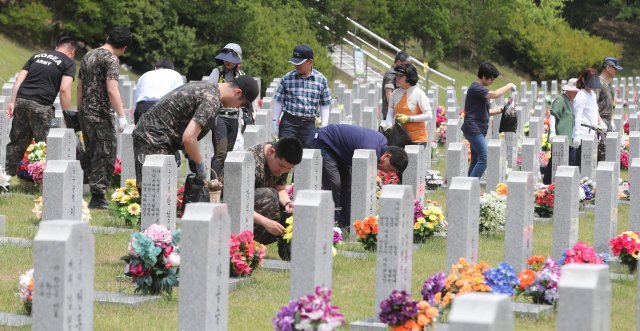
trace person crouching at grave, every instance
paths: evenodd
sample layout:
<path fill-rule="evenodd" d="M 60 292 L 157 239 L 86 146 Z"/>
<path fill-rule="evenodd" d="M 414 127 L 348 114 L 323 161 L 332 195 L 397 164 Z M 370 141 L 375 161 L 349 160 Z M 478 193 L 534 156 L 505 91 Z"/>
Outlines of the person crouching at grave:
<path fill-rule="evenodd" d="M 509 83 L 494 91 L 488 89 L 487 86 L 490 86 L 500 74 L 496 67 L 491 62 L 482 62 L 479 67 L 477 77 L 479 78 L 471 84 L 467 91 L 467 95 L 465 101 L 465 116 L 461 129 L 465 137 L 470 144 L 471 152 L 471 160 L 468 171 L 468 176 L 480 178 L 485 172 L 487 165 L 488 146 L 485 138 L 488 129 L 489 117 L 502 113 L 502 109 L 498 108 L 490 109 L 490 99 L 496 99 L 502 96 L 510 90 L 515 91 L 516 87 L 514 83 Z"/>
<path fill-rule="evenodd" d="M 54 111 L 53 104 L 56 96 L 60 91 L 60 104 L 63 110 L 70 110 L 71 104 L 71 87 L 76 71 L 76 67 L 73 61 L 76 49 L 76 41 L 73 37 L 63 36 L 58 41 L 56 49 L 52 51 L 42 52 L 34 55 L 27 61 L 18 75 L 12 89 L 11 99 L 7 105 L 6 114 L 8 118 L 13 118 L 9 136 L 11 141 L 7 144 L 6 161 L 6 171 L 9 176 L 15 176 L 17 167 L 32 139 L 38 142 L 46 141 L 51 121 L 54 117 Z"/>
<path fill-rule="evenodd" d="M 119 90 L 119 77 L 120 63 L 118 57 L 124 54 L 125 50 L 132 42 L 132 35 L 127 27 L 120 26 L 113 29 L 110 33 L 105 44 L 86 53 L 82 60 L 79 71 L 77 89 L 77 95 L 78 115 L 84 141 L 85 149 L 81 162 L 86 182 L 88 180 L 92 197 L 88 208 L 105 209 L 110 207 L 105 198 L 105 193 L 110 184 L 116 158 L 117 141 L 114 126 L 114 111 L 117 115 L 117 128 L 120 133 L 125 129 L 127 123 Z"/>
<path fill-rule="evenodd" d="M 278 241 L 278 250 L 280 257 L 284 260 L 288 260 L 290 256 L 290 246 L 285 244 L 283 240 L 278 240 L 284 235 L 285 223 L 286 218 L 293 213 L 293 203 L 290 199 L 285 188 L 288 173 L 302 160 L 303 148 L 302 143 L 296 138 L 283 138 L 274 143 L 259 144 L 248 149 L 253 155 L 255 159 L 255 181 L 254 204 L 254 237 L 256 241 L 266 245 Z"/>
<path fill-rule="evenodd" d="M 323 160 L 322 179 L 322 189 L 331 190 L 335 206 L 335 219 L 341 228 L 348 231 L 350 226 L 351 194 L 351 169 L 354 152 L 358 149 L 366 149 L 375 150 L 378 170 L 389 172 L 395 172 L 400 176 L 408 164 L 408 157 L 405 150 L 397 146 L 388 146 L 387 140 L 384 135 L 374 130 L 350 125 L 338 124 L 333 124 L 316 130 L 307 140 L 305 148 L 320 149 Z"/>
<path fill-rule="evenodd" d="M 554 136 L 559 135 L 563 135 L 568 137 L 568 141 L 572 141 L 573 137 L 573 131 L 575 124 L 575 117 L 573 111 L 573 101 L 578 91 L 576 85 L 577 79 L 572 77 L 562 88 L 564 93 L 556 98 L 552 103 L 550 114 L 549 133 L 549 139 Z M 574 166 L 579 166 L 580 162 L 576 147 L 569 147 L 569 165 Z M 552 166 L 552 158 L 550 158 L 546 167 L 543 179 L 543 183 L 547 184 L 551 184 Z"/>
<path fill-rule="evenodd" d="M 239 118 L 242 117 L 245 126 L 253 123 L 253 108 L 251 104 L 241 108 L 223 108 L 220 110 L 219 117 L 212 129 L 212 143 L 216 152 L 211 162 L 212 178 L 220 177 L 223 173 L 224 164 L 228 151 L 233 151 L 239 128 Z M 232 81 L 236 78 L 246 74 L 239 68 L 242 61 L 242 48 L 237 44 L 233 43 L 229 43 L 219 52 L 215 59 L 218 66 L 213 69 L 209 77 L 209 81 L 220 83 Z"/>
<path fill-rule="evenodd" d="M 427 96 L 423 90 L 417 85 L 419 78 L 416 68 L 411 64 L 404 64 L 395 67 L 394 71 L 396 82 L 399 88 L 394 90 L 389 101 L 389 107 L 387 112 L 386 121 L 389 125 L 393 122 L 395 114 L 395 120 L 401 124 L 406 129 L 413 144 L 420 145 L 425 145 L 427 141 L 427 135 L 426 122 L 432 119 L 431 108 Z"/>
<path fill-rule="evenodd" d="M 132 134 L 137 185 L 141 187 L 142 169 L 146 156 L 155 154 L 172 155 L 179 150 L 183 150 L 195 164 L 194 172 L 199 179 L 206 179 L 207 163 L 199 149 L 198 141 L 204 137 L 212 126 L 221 107 L 240 107 L 254 101 L 260 91 L 256 80 L 248 76 L 242 76 L 232 82 L 223 83 L 201 82 L 192 82 L 182 86 L 170 92 L 161 99 L 142 116 Z"/>

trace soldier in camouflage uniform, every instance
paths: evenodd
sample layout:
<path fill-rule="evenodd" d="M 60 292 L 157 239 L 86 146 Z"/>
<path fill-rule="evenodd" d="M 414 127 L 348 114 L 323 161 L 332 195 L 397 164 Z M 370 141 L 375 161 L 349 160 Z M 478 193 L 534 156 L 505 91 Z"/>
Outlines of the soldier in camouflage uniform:
<path fill-rule="evenodd" d="M 127 125 L 122 102 L 118 88 L 118 81 L 120 64 L 118 59 L 132 41 L 131 32 L 125 27 L 116 27 L 112 31 L 103 46 L 90 51 L 84 56 L 80 66 L 77 93 L 77 99 L 80 123 L 86 151 L 83 156 L 82 164 L 85 177 L 89 182 L 92 197 L 89 208 L 104 209 L 108 208 L 108 204 L 105 198 L 105 193 L 111 181 L 116 155 L 116 138 L 113 111 L 118 115 L 118 129 L 121 133 Z"/>
<path fill-rule="evenodd" d="M 254 237 L 256 241 L 266 245 L 278 241 L 279 256 L 284 260 L 290 260 L 290 246 L 282 238 L 284 231 L 287 216 L 292 214 L 293 205 L 285 189 L 286 180 L 288 173 L 293 167 L 301 162 L 303 149 L 301 142 L 296 138 L 283 138 L 272 144 L 259 144 L 247 150 L 253 153 L 255 161 L 254 225 Z"/>
<path fill-rule="evenodd" d="M 602 88 L 600 89 L 594 89 L 597 99 L 599 115 L 607 127 L 606 131 L 611 132 L 617 131 L 622 128 L 616 128 L 612 119 L 615 103 L 615 92 L 611 84 L 618 71 L 623 70 L 616 57 L 607 57 L 603 60 L 603 64 L 599 78 Z M 599 142 L 598 151 L 598 160 L 601 161 L 605 160 L 606 149 L 605 144 L 605 140 L 601 139 Z"/>
<path fill-rule="evenodd" d="M 6 173 L 11 176 L 16 175 L 16 169 L 32 139 L 38 142 L 45 141 L 49 131 L 51 121 L 54 117 L 54 109 L 52 105 L 59 90 L 60 94 L 60 104 L 65 111 L 71 108 L 71 87 L 75 74 L 76 68 L 73 59 L 76 48 L 76 39 L 65 36 L 59 39 L 55 50 L 43 52 L 33 55 L 26 63 L 18 75 L 14 84 L 10 101 L 7 106 L 6 114 L 9 118 L 13 118 L 11 131 L 9 135 L 10 141 L 7 146 L 6 161 Z"/>
<path fill-rule="evenodd" d="M 254 101 L 259 92 L 257 82 L 250 76 L 241 76 L 234 81 L 220 84 L 209 82 L 192 82 L 182 86 L 170 92 L 148 110 L 140 119 L 132 134 L 133 140 L 137 182 L 140 187 L 142 176 L 142 167 L 146 156 L 155 154 L 172 155 L 179 150 L 183 150 L 196 165 L 196 176 L 204 180 L 206 172 L 206 161 L 199 150 L 198 141 L 206 135 L 214 122 L 221 107 L 240 107 Z"/>

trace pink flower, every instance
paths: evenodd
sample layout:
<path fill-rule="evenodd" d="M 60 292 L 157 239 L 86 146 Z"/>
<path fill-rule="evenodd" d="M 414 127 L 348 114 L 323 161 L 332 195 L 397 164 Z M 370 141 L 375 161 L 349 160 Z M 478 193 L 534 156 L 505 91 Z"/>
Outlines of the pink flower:
<path fill-rule="evenodd" d="M 130 254 L 131 255 L 135 257 L 139 257 L 139 256 L 135 251 L 133 247 L 133 244 L 135 240 L 132 238 L 128 245 L 128 250 Z"/>
<path fill-rule="evenodd" d="M 165 247 L 163 252 L 165 257 L 167 257 L 173 252 L 174 248 L 175 247 L 171 245 L 167 245 L 169 246 Z"/>
<path fill-rule="evenodd" d="M 171 232 L 163 225 L 156 224 L 152 224 L 142 233 L 151 238 L 157 246 L 164 247 L 172 242 L 173 240 Z"/>
<path fill-rule="evenodd" d="M 248 230 L 244 230 L 238 234 L 238 237 L 241 242 L 247 243 L 251 243 L 253 240 L 253 235 L 252 231 Z"/>
<path fill-rule="evenodd" d="M 240 246 L 240 242 L 237 237 L 233 234 L 231 234 L 230 239 L 230 255 L 232 255 L 233 256 L 238 250 Z"/>
<path fill-rule="evenodd" d="M 129 263 L 125 268 L 125 274 L 127 273 L 131 275 L 133 277 L 139 277 L 147 275 L 150 271 L 150 269 L 146 270 L 145 271 L 142 263 L 140 263 L 133 265 L 133 263 Z"/>
<path fill-rule="evenodd" d="M 169 269 L 172 267 L 179 267 L 180 265 L 180 256 L 178 252 L 172 251 L 171 253 L 163 258 L 164 263 L 166 268 Z M 172 247 L 174 246 L 169 246 Z"/>

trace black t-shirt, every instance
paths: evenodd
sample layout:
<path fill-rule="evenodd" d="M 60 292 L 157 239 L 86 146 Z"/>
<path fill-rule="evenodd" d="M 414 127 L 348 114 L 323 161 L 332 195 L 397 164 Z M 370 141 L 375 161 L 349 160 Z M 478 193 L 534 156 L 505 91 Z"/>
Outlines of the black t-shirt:
<path fill-rule="evenodd" d="M 489 91 L 487 88 L 476 82 L 473 82 L 467 91 L 465 106 L 465 115 L 463 124 L 461 128 L 463 132 L 468 135 L 477 135 L 479 134 L 486 135 L 488 129 L 489 117 L 489 111 L 490 103 L 486 96 Z"/>
<path fill-rule="evenodd" d="M 22 69 L 28 71 L 26 78 L 20 86 L 17 97 L 31 100 L 44 105 L 49 105 L 53 104 L 60 88 L 61 82 L 63 76 L 69 76 L 73 78 L 75 76 L 76 68 L 75 63 L 63 53 L 55 50 L 38 53 L 32 56 L 23 67 Z"/>

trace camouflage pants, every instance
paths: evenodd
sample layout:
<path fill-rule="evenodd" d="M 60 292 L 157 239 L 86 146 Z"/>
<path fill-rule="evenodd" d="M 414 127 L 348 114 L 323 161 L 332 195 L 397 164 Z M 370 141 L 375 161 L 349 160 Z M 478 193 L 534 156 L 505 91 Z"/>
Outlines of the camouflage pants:
<path fill-rule="evenodd" d="M 85 147 L 85 152 L 82 156 L 83 160 L 81 163 L 84 167 L 85 178 L 89 179 L 90 190 L 93 195 L 104 195 L 111 182 L 111 178 L 113 174 L 116 155 L 116 137 L 114 124 L 111 120 L 106 120 L 95 122 L 85 120 L 80 112 L 80 121 Z"/>
<path fill-rule="evenodd" d="M 149 155 L 159 154 L 162 155 L 172 155 L 177 151 L 172 151 L 164 147 L 163 147 L 149 143 L 135 135 L 133 135 L 133 142 L 134 154 L 136 177 L 136 181 L 138 188 L 141 188 L 142 180 L 142 167 L 144 163 L 146 156 Z"/>
<path fill-rule="evenodd" d="M 257 213 L 270 219 L 278 222 L 286 228 L 286 224 L 285 221 L 288 215 L 280 205 L 279 202 L 278 192 L 273 188 L 256 188 L 254 195 L 254 211 Z M 276 236 L 271 234 L 261 225 L 254 224 L 254 239 L 263 244 L 268 245 L 277 241 L 278 243 L 278 253 L 282 260 L 290 260 L 290 245 L 280 236 Z"/>
<path fill-rule="evenodd" d="M 8 175 L 15 176 L 17 167 L 32 139 L 38 142 L 45 141 L 50 129 L 50 123 L 54 116 L 54 108 L 50 105 L 45 106 L 30 100 L 18 98 L 15 104 L 11 130 L 9 136 L 11 141 L 7 144 L 6 161 L 6 171 Z"/>

